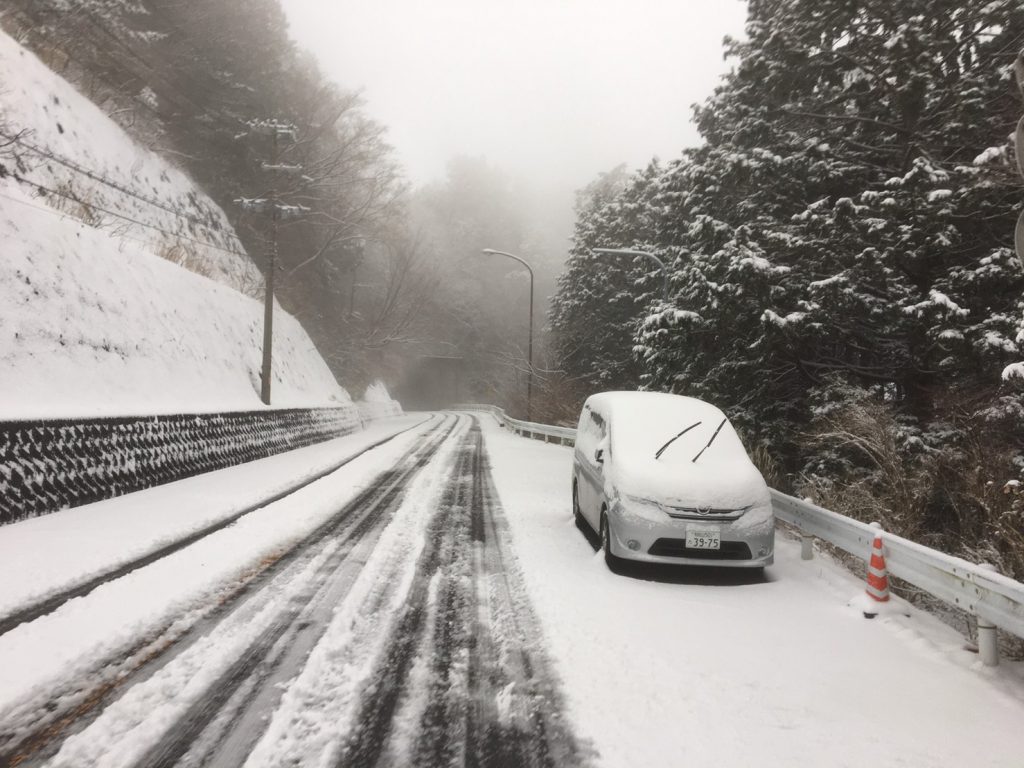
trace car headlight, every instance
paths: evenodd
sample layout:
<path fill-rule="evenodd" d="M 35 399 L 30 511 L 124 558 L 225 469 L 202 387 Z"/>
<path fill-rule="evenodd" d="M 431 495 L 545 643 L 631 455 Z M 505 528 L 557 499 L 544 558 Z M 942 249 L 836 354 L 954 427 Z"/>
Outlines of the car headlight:
<path fill-rule="evenodd" d="M 772 505 L 769 501 L 768 503 L 753 505 L 739 518 L 733 524 L 734 530 L 752 531 L 759 528 L 771 529 L 774 524 L 774 518 Z"/>
<path fill-rule="evenodd" d="M 663 505 L 657 502 L 647 498 L 625 494 L 620 498 L 630 505 L 642 507 L 653 510 L 663 511 L 664 509 Z"/>

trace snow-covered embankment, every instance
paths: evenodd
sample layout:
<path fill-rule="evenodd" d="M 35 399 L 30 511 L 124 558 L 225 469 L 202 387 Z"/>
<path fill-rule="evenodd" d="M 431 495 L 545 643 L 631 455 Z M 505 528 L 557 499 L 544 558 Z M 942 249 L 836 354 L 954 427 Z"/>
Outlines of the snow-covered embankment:
<path fill-rule="evenodd" d="M 245 254 L 224 212 L 183 174 L 157 155 L 136 143 L 98 108 L 9 37 L 0 32 L 0 133 L 11 138 L 0 140 L 0 367 L 0 419 L 259 409 L 262 303 L 238 291 L 260 285 L 259 273 Z M 299 323 L 278 308 L 275 318 L 273 394 L 275 407 L 313 407 L 351 403 Z M 177 264 L 185 253 L 190 271 Z"/>

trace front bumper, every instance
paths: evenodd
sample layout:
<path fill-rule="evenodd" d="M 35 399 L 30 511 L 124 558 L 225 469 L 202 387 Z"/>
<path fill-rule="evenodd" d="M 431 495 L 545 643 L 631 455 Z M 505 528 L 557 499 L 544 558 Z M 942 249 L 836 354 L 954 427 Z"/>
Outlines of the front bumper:
<path fill-rule="evenodd" d="M 737 568 L 758 568 L 772 565 L 774 561 L 774 516 L 756 508 L 749 511 L 737 520 L 729 522 L 710 519 L 684 520 L 673 518 L 657 506 L 618 500 L 610 505 L 609 518 L 613 554 L 620 558 L 644 562 L 684 565 L 696 565 Z M 720 550 L 694 550 L 685 548 L 686 531 L 689 526 L 719 529 L 721 542 Z"/>

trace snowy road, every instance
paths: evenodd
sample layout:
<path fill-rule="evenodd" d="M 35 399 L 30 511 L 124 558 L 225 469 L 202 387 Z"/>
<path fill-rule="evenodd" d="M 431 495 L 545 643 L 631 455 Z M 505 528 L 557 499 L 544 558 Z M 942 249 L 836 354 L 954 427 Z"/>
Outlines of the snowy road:
<path fill-rule="evenodd" d="M 126 573 L 122 567 L 82 596 L 61 603 L 53 612 L 20 622 L 0 637 L 0 763 L 7 765 L 99 766 L 284 765 L 581 765 L 585 754 L 563 720 L 559 695 L 543 654 L 535 653 L 539 634 L 508 547 L 508 536 L 485 464 L 481 431 L 472 417 L 440 417 L 352 460 L 335 473 L 199 537 Z"/>
<path fill-rule="evenodd" d="M 391 427 L 201 478 L 0 529 L 0 765 L 99 766 L 742 766 L 1021 766 L 1024 685 L 1019 664 L 988 670 L 962 649 L 962 638 L 924 613 L 867 622 L 847 605 L 861 584 L 827 558 L 800 562 L 797 545 L 779 536 L 778 559 L 763 582 L 730 572 L 653 570 L 615 577 L 572 522 L 567 491 L 572 450 L 509 436 L 488 418 L 451 414 L 395 420 Z"/>

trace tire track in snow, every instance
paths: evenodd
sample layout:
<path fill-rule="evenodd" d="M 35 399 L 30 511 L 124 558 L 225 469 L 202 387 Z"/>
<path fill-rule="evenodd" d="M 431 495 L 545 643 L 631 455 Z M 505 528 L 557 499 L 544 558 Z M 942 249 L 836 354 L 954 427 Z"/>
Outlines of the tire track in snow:
<path fill-rule="evenodd" d="M 318 552 L 317 546 L 334 537 L 343 542 L 366 532 L 367 528 L 351 525 L 351 517 L 367 507 L 377 508 L 397 502 L 409 479 L 428 463 L 455 428 L 455 421 L 445 420 L 424 435 L 423 442 L 409 449 L 392 468 L 379 475 L 370 486 L 333 516 L 291 547 L 259 562 L 232 584 L 219 591 L 213 600 L 151 632 L 116 657 L 98 660 L 90 671 L 67 683 L 63 688 L 24 701 L 0 714 L 0 766 L 33 765 L 52 757 L 66 739 L 83 730 L 98 718 L 117 694 L 144 680 L 184 651 L 216 626 L 249 595 L 258 596 L 267 585 L 290 567 L 297 567 L 312 560 Z M 365 522 L 368 516 L 363 515 L 357 522 Z"/>
<path fill-rule="evenodd" d="M 339 768 L 379 766 L 568 766 L 588 764 L 591 751 L 574 737 L 564 717 L 557 682 L 538 644 L 539 628 L 526 598 L 516 562 L 510 557 L 508 534 L 489 473 L 479 425 L 476 420 L 460 447 L 453 478 L 428 529 L 427 543 L 418 561 L 412 587 L 359 706 L 356 727 L 340 747 L 332 763 Z"/>
<path fill-rule="evenodd" d="M 58 713 L 59 726 L 29 757 L 53 766 L 285 766 L 313 759 L 339 766 L 583 766 L 592 753 L 574 737 L 564 718 L 558 686 L 546 660 L 490 474 L 476 419 L 470 431 L 434 429 L 427 443 L 412 451 L 345 509 L 363 504 L 365 514 L 341 512 L 252 577 L 218 609 L 199 617 L 159 648 L 143 648 L 151 657 L 111 671 L 111 688 L 89 692 L 79 709 Z M 456 446 L 436 456 L 454 431 L 460 433 Z M 168 682 L 198 678 L 190 692 Z M 410 480 L 435 457 L 437 469 Z"/>
<path fill-rule="evenodd" d="M 23 624 L 53 612 L 72 599 L 84 596 L 103 585 L 166 557 L 211 535 L 233 524 L 246 515 L 295 493 L 332 473 L 368 452 L 424 424 L 427 419 L 369 445 L 360 451 L 305 479 L 242 509 L 226 518 L 132 560 L 120 564 L 85 581 L 44 597 L 13 611 L 6 616 L 0 616 L 0 636 Z"/>

